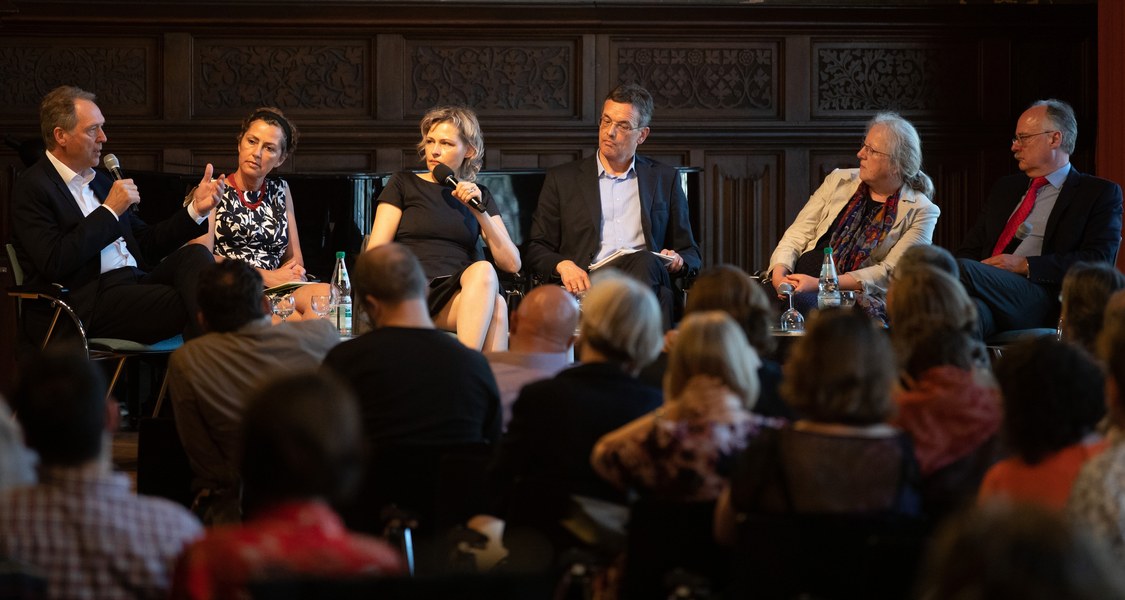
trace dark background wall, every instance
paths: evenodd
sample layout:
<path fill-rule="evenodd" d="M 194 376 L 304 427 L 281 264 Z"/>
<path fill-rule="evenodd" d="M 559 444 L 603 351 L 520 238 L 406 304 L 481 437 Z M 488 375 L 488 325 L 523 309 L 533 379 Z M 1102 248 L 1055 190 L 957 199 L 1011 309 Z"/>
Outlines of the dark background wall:
<path fill-rule="evenodd" d="M 107 120 L 107 150 L 132 169 L 201 173 L 206 161 L 227 172 L 233 165 L 238 121 L 257 104 L 283 107 L 302 129 L 301 145 L 282 172 L 386 172 L 416 165 L 417 118 L 432 104 L 460 101 L 476 108 L 484 123 L 487 169 L 553 166 L 594 152 L 602 97 L 619 81 L 635 81 L 648 87 L 657 99 L 652 134 L 641 150 L 665 162 L 703 168 L 699 231 L 706 264 L 729 262 L 750 270 L 761 268 L 785 227 L 829 169 L 853 165 L 866 120 L 877 110 L 896 109 L 917 125 L 923 140 L 924 168 L 934 179 L 942 212 L 934 242 L 956 247 L 993 180 L 1016 169 L 1008 149 L 1016 117 L 1031 100 L 1057 96 L 1075 105 L 1081 126 L 1075 166 L 1092 172 L 1097 90 L 1096 3 L 1041 4 L 857 3 L 844 7 L 795 2 L 746 5 L 733 2 L 435 2 L 236 0 L 220 3 L 161 0 L 84 2 L 0 0 L 0 134 L 36 137 L 38 99 L 57 84 L 73 83 L 96 93 Z M 0 238 L 9 239 L 8 198 L 17 158 L 15 151 L 0 147 Z M 0 324 L 0 348 L 10 349 L 10 323 Z"/>

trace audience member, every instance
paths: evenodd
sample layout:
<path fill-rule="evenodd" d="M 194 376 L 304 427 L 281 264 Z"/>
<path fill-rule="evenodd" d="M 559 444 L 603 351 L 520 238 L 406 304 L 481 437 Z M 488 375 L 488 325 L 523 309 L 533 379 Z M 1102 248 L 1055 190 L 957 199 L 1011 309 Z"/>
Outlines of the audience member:
<path fill-rule="evenodd" d="M 866 315 L 842 310 L 822 310 L 816 315 L 786 364 L 782 393 L 801 419 L 778 431 L 766 429 L 750 443 L 716 509 L 716 537 L 727 544 L 736 541 L 737 514 L 793 515 L 797 514 L 867 515 L 878 514 L 913 516 L 919 514 L 918 474 L 909 436 L 886 423 L 893 410 L 891 393 L 895 378 L 895 360 L 887 337 Z"/>
<path fill-rule="evenodd" d="M 498 388 L 484 355 L 466 347 L 444 332 L 435 329 L 426 301 L 426 276 L 418 260 L 408 248 L 396 243 L 388 243 L 366 252 L 357 259 L 353 280 L 355 296 L 373 321 L 374 330 L 336 346 L 325 358 L 324 365 L 343 377 L 354 389 L 359 399 L 366 440 L 371 447 L 398 445 L 445 445 L 499 440 L 501 421 Z"/>
<path fill-rule="evenodd" d="M 996 375 L 1001 387 L 1004 411 L 1004 438 L 1013 456 L 998 463 L 988 471 L 981 485 L 979 496 L 981 502 L 1001 498 L 1034 503 L 1056 510 L 1063 510 L 1078 472 L 1088 460 L 1105 449 L 1106 443 L 1094 433 L 1094 428 L 1105 412 L 1102 373 L 1093 360 L 1083 350 L 1044 336 L 1007 347 L 996 367 Z"/>
<path fill-rule="evenodd" d="M 999 389 L 988 367 L 988 358 L 983 344 L 962 328 L 932 328 L 916 340 L 900 378 L 901 384 L 893 396 L 898 411 L 890 422 L 910 434 L 920 468 L 923 500 L 927 514 L 935 519 L 971 502 L 975 497 L 984 473 L 1000 458 L 998 434 L 1003 416 Z"/>
<path fill-rule="evenodd" d="M 28 485 L 35 483 L 35 466 L 37 462 L 37 458 L 33 452 L 26 448 L 20 426 L 9 411 L 7 402 L 0 395 L 0 491 L 10 488 Z"/>
<path fill-rule="evenodd" d="M 1065 600 L 1120 600 L 1125 597 L 1125 586 L 1119 565 L 1113 565 L 1103 547 L 1071 527 L 1057 514 L 1033 505 L 1000 503 L 972 509 L 947 522 L 935 536 L 919 580 L 916 597 L 922 599 Z"/>
<path fill-rule="evenodd" d="M 603 279 L 598 276 L 584 300 L 580 329 L 583 363 L 560 372 L 555 378 L 525 385 L 513 407 L 513 417 L 499 447 L 492 468 L 491 478 L 503 504 L 509 527 L 529 525 L 545 531 L 552 539 L 558 540 L 553 530 L 565 511 L 571 493 L 622 502 L 623 495 L 598 477 L 590 463 L 590 454 L 599 437 L 659 407 L 662 400 L 661 391 L 639 382 L 635 375 L 657 356 L 661 346 L 660 309 L 648 287 L 630 278 L 608 273 Z"/>
<path fill-rule="evenodd" d="M 978 219 L 957 250 L 962 282 L 978 307 L 980 336 L 984 339 L 998 331 L 1055 326 L 1059 311 L 1059 287 L 1068 268 L 1077 261 L 1113 262 L 1121 240 L 1122 220 L 1122 191 L 1118 184 L 1077 172 L 1069 162 L 1077 138 L 1077 124 L 1073 110 L 1067 103 L 1052 99 L 1036 102 L 1019 117 L 1011 149 L 1022 173 L 1001 178 L 992 189 Z"/>
<path fill-rule="evenodd" d="M 780 421 L 764 418 L 751 413 L 758 396 L 757 356 L 732 318 L 720 311 L 692 312 L 682 323 L 671 354 L 664 389 L 664 405 L 655 411 L 603 436 L 594 448 L 591 461 L 596 472 L 620 490 L 677 502 L 716 501 L 729 475 L 734 459 L 763 427 L 781 425 Z"/>
<path fill-rule="evenodd" d="M 622 84 L 611 91 L 604 100 L 599 127 L 599 146 L 596 155 L 548 170 L 533 219 L 526 259 L 533 271 L 546 276 L 558 276 L 566 290 L 576 294 L 590 287 L 589 267 L 622 250 L 645 250 L 613 259 L 612 266 L 652 286 L 661 304 L 666 329 L 670 327 L 672 300 L 670 274 L 698 271 L 701 259 L 698 246 L 692 234 L 685 192 L 675 169 L 635 153 L 649 136 L 653 107 L 652 95 L 637 84 Z M 667 261 L 654 257 L 654 252 L 671 258 Z"/>
<path fill-rule="evenodd" d="M 532 289 L 521 301 L 511 320 L 509 350 L 485 353 L 498 384 L 503 415 L 502 425 L 505 430 L 511 418 L 511 407 L 523 387 L 529 383 L 553 377 L 570 364 L 579 316 L 579 308 L 574 296 L 557 286 L 545 285 Z"/>
<path fill-rule="evenodd" d="M 50 598 L 164 598 L 169 591 L 173 566 L 186 544 L 202 533 L 199 523 L 187 510 L 167 500 L 134 495 L 128 476 L 111 471 L 112 436 L 119 419 L 116 402 L 106 399 L 106 385 L 98 369 L 80 353 L 51 353 L 29 359 L 18 380 L 12 402 L 31 448 L 40 455 L 39 485 L 9 490 L 0 494 L 0 553 L 33 566 L 46 575 Z"/>
<path fill-rule="evenodd" d="M 912 246 L 906 249 L 900 257 L 891 275 L 888 283 L 893 287 L 893 282 L 898 275 L 919 266 L 928 266 L 947 273 L 959 279 L 959 267 L 956 259 L 951 252 L 942 247 L 931 244 Z"/>
<path fill-rule="evenodd" d="M 908 362 L 920 339 L 935 329 L 948 329 L 976 333 L 976 311 L 973 303 L 956 279 L 945 272 L 929 266 L 920 265 L 897 273 L 887 297 L 887 312 L 890 322 L 891 337 L 900 365 Z"/>
<path fill-rule="evenodd" d="M 183 244 L 204 231 L 203 222 L 220 198 L 216 183 L 211 182 L 212 166 L 208 165 L 198 187 L 184 201 L 185 208 L 155 226 L 144 223 L 132 208 L 142 200 L 132 178 L 113 182 L 107 173 L 93 170 L 100 162 L 102 146 L 107 140 L 103 117 L 93 94 L 72 86 L 60 86 L 46 95 L 40 107 L 40 126 L 47 150 L 46 157 L 27 169 L 16 182 L 11 197 L 12 239 L 29 285 L 61 284 L 70 290 L 69 301 L 83 321 L 87 336 L 122 338 L 144 343 L 156 342 L 183 333 L 190 336 L 199 333 L 192 317 L 196 311 L 195 292 L 198 271 L 213 260 L 201 246 Z M 47 330 L 50 314 L 46 307 L 28 306 L 31 332 L 40 335 Z"/>
<path fill-rule="evenodd" d="M 1107 420 L 1113 433 L 1110 437 L 1112 444 L 1103 454 L 1094 457 L 1083 467 L 1073 485 L 1067 507 L 1067 513 L 1075 524 L 1086 529 L 1109 545 L 1118 560 L 1125 560 L 1125 442 L 1120 434 L 1125 423 L 1125 328 L 1119 323 L 1104 331 L 1099 340 L 1100 355 L 1105 369 L 1105 399 Z"/>
<path fill-rule="evenodd" d="M 285 375 L 262 388 L 249 403 L 241 428 L 244 447 L 241 462 L 249 519 L 245 525 L 214 528 L 187 549 L 177 567 L 172 598 L 231 599 L 247 597 L 247 584 L 270 579 L 306 577 L 333 578 L 378 574 L 402 574 L 405 563 L 395 550 L 379 539 L 351 533 L 329 505 L 353 493 L 362 475 L 362 431 L 355 397 L 347 387 L 326 374 Z"/>
<path fill-rule="evenodd" d="M 238 466 L 241 422 L 250 394 L 263 384 L 293 371 L 317 367 L 332 347 L 339 343 L 339 334 L 333 324 L 323 319 L 271 324 L 269 299 L 264 296 L 262 278 L 257 269 L 239 259 L 229 259 L 209 267 L 201 273 L 198 289 L 201 328 L 208 333 L 186 343 L 170 356 L 168 378 L 177 429 L 194 474 L 193 490 L 197 493 L 194 511 L 207 525 L 240 521 L 240 482 Z"/>
<path fill-rule="evenodd" d="M 694 281 L 685 308 L 686 315 L 701 311 L 716 310 L 726 312 L 739 325 L 760 361 L 757 371 L 760 393 L 752 411 L 763 416 L 793 419 L 793 413 L 781 398 L 778 390 L 782 377 L 780 364 L 772 358 L 776 347 L 771 331 L 776 319 L 770 300 L 760 284 L 739 268 L 729 265 L 718 265 L 702 272 Z M 671 330 L 665 333 L 665 352 L 641 371 L 640 380 L 655 386 L 662 386 L 670 352 L 675 346 L 678 331 Z"/>
<path fill-rule="evenodd" d="M 1063 279 L 1061 295 L 1061 314 L 1059 323 L 1060 339 L 1078 346 L 1094 355 L 1096 351 L 1095 345 L 1099 333 L 1102 329 L 1104 317 L 1111 295 L 1125 287 L 1125 277 L 1112 264 L 1078 262 L 1070 267 Z"/>
<path fill-rule="evenodd" d="M 465 345 L 473 349 L 504 350 L 508 344 L 507 304 L 499 294 L 496 268 L 513 274 L 521 269 L 520 251 L 511 240 L 499 210 L 488 189 L 478 184 L 475 179 L 484 161 L 484 140 L 476 114 L 464 105 L 432 108 L 423 117 L 420 125 L 422 138 L 417 147 L 419 156 L 425 160 L 427 173 L 400 172 L 393 175 L 377 199 L 375 216 L 367 249 L 393 241 L 403 244 L 418 257 L 428 279 L 428 299 L 429 315 L 440 329 L 454 332 Z M 441 165 L 451 172 L 456 184 L 451 190 L 452 180 L 435 180 L 434 169 Z M 496 265 L 486 260 L 480 247 L 482 239 Z"/>
<path fill-rule="evenodd" d="M 795 303 L 802 312 L 815 306 L 818 279 L 826 248 L 832 248 L 841 290 L 858 290 L 871 294 L 882 294 L 900 257 L 908 247 L 929 244 L 941 210 L 932 202 L 933 182 L 922 170 L 921 141 L 913 125 L 892 111 L 876 114 L 867 125 L 866 135 L 856 156 L 860 159 L 859 169 L 835 169 L 809 200 L 780 240 L 770 259 L 770 278 L 775 291 L 783 283 L 790 283 L 795 289 Z"/>
<path fill-rule="evenodd" d="M 218 189 L 222 199 L 210 216 L 207 233 L 195 240 L 213 252 L 215 260 L 240 259 L 251 265 L 260 275 L 266 288 L 292 282 L 307 281 L 291 193 L 287 182 L 279 178 L 267 178 L 272 171 L 283 164 L 296 148 L 299 136 L 297 128 L 277 107 L 261 107 L 255 109 L 242 123 L 238 137 L 238 167 L 232 175 L 218 177 Z M 332 292 L 327 282 L 302 286 L 292 292 L 295 302 L 295 311 L 286 320 L 297 320 L 316 317 L 311 308 L 311 298 L 316 295 L 328 295 Z"/>

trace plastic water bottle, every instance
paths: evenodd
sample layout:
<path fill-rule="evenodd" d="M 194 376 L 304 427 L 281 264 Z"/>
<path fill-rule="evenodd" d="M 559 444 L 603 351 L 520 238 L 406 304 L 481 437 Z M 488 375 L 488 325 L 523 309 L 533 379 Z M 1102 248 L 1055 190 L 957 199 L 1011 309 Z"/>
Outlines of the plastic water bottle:
<path fill-rule="evenodd" d="M 841 296 L 836 268 L 832 254 L 832 248 L 829 246 L 824 249 L 824 258 L 822 264 L 818 285 L 818 308 L 823 309 L 829 307 L 839 307 L 841 304 Z"/>
<path fill-rule="evenodd" d="M 336 253 L 336 262 L 332 276 L 331 283 L 336 300 L 329 314 L 329 319 L 334 322 L 341 336 L 352 336 L 352 308 L 351 285 L 345 262 L 345 252 L 341 251 Z"/>

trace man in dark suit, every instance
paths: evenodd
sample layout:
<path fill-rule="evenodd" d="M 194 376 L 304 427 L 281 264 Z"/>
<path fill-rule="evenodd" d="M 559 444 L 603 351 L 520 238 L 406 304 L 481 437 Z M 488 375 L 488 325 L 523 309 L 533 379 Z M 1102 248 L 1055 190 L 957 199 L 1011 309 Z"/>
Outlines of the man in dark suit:
<path fill-rule="evenodd" d="M 533 220 L 526 260 L 534 271 L 546 275 L 558 275 L 567 291 L 578 293 L 589 288 L 589 267 L 620 249 L 647 250 L 616 259 L 612 265 L 652 285 L 664 302 L 669 299 L 670 273 L 698 270 L 701 261 L 699 250 L 691 231 L 686 197 L 675 169 L 636 154 L 637 147 L 647 139 L 653 108 L 652 97 L 646 89 L 634 84 L 625 84 L 614 89 L 606 98 L 600 120 L 598 152 L 593 156 L 552 169 L 547 174 Z M 670 258 L 662 260 L 652 254 L 657 253 Z"/>
<path fill-rule="evenodd" d="M 980 332 L 985 338 L 999 331 L 1055 326 L 1059 312 L 1058 297 L 1063 277 L 1070 266 L 1077 261 L 1114 262 L 1121 239 L 1122 217 L 1122 189 L 1115 183 L 1078 172 L 1068 162 L 1076 144 L 1077 124 L 1072 107 L 1054 99 L 1036 102 L 1020 116 L 1011 148 L 1023 174 L 1004 177 L 994 187 L 978 220 L 957 252 L 963 285 L 978 307 Z"/>
<path fill-rule="evenodd" d="M 149 344 L 183 332 L 189 336 L 196 333 L 194 291 L 199 269 L 214 261 L 207 249 L 199 245 L 180 246 L 207 231 L 206 217 L 219 200 L 217 183 L 211 181 L 212 166 L 208 165 L 202 181 L 185 200 L 185 208 L 159 224 L 148 226 L 129 208 L 141 201 L 139 193 L 131 178 L 112 182 L 107 174 L 96 170 L 106 138 L 103 117 L 93 94 L 72 86 L 60 86 L 45 96 L 40 108 L 41 131 L 47 148 L 46 155 L 22 174 L 14 187 L 11 210 L 14 245 L 30 285 L 62 284 L 70 290 L 70 298 L 90 337 L 115 337 Z M 41 333 L 47 315 L 28 306 L 31 334 Z"/>

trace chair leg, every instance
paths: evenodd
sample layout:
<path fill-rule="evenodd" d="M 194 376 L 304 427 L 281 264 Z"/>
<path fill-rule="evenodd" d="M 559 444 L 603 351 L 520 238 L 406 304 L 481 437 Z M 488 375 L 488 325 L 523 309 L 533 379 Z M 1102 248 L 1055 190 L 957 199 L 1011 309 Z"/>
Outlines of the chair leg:
<path fill-rule="evenodd" d="M 106 399 L 108 399 L 112 394 L 118 381 L 128 356 L 121 356 L 118 360 L 117 364 L 110 382 L 109 383 L 106 394 Z"/>
<path fill-rule="evenodd" d="M 167 393 L 168 385 L 168 372 L 165 371 L 152 416 L 154 418 L 159 417 L 162 407 L 163 402 Z"/>

